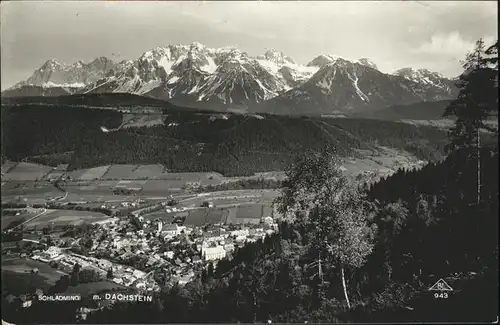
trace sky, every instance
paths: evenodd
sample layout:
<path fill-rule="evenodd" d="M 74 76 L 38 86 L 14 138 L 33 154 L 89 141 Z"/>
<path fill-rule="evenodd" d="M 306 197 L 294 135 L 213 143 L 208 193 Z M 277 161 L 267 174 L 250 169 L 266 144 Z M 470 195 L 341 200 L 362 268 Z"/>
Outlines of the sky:
<path fill-rule="evenodd" d="M 117 61 L 135 59 L 150 49 L 171 44 L 188 44 L 197 41 L 209 47 L 235 46 L 251 55 L 259 55 L 270 49 L 282 51 L 298 63 L 306 64 L 319 54 L 331 54 L 354 60 L 365 57 L 371 59 L 382 72 L 391 73 L 402 67 L 424 68 L 439 72 L 448 77 L 454 77 L 462 73 L 460 62 L 481 36 L 488 45 L 497 39 L 497 1 L 359 1 L 215 1 L 158 1 L 136 2 L 114 1 L 2 1 L 0 22 L 1 48 L 1 86 L 3 90 L 28 77 L 46 61 L 53 58 L 71 64 L 78 60 L 89 62 L 96 57 L 105 56 Z"/>

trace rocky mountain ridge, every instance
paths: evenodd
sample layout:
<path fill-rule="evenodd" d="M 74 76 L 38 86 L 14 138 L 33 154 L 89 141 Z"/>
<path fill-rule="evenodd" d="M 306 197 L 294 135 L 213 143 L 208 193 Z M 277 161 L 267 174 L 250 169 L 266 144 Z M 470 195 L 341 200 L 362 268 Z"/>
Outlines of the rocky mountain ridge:
<path fill-rule="evenodd" d="M 56 88 L 69 94 L 116 93 L 131 93 L 171 101 L 177 104 L 219 110 L 235 108 L 271 112 L 292 113 L 300 111 L 316 113 L 329 113 L 337 111 L 348 111 L 362 107 L 405 104 L 421 101 L 433 101 L 453 98 L 457 93 L 452 81 L 436 73 L 426 70 L 402 69 L 393 74 L 382 73 L 370 59 L 364 58 L 354 61 L 322 53 L 305 65 L 298 64 L 280 51 L 268 50 L 262 55 L 253 57 L 233 47 L 228 47 L 213 49 L 196 42 L 189 45 L 170 45 L 149 50 L 135 60 L 116 62 L 104 57 L 98 58 L 87 64 L 80 61 L 67 65 L 51 59 L 34 72 L 32 76 L 4 92 L 3 96 L 24 96 L 28 87 L 33 94 L 35 88 L 45 89 L 38 95 L 60 94 L 61 91 L 51 92 L 46 88 Z"/>

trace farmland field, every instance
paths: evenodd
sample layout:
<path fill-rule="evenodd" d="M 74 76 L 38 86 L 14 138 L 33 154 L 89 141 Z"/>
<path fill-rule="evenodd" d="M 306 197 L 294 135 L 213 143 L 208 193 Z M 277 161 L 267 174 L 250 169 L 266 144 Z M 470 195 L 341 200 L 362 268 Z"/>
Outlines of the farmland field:
<path fill-rule="evenodd" d="M 278 192 L 274 190 L 234 190 L 230 191 L 225 191 L 204 193 L 179 201 L 179 205 L 185 207 L 199 207 L 204 201 L 213 202 L 217 206 L 224 206 L 236 204 L 253 203 L 266 203 L 270 204 L 278 194 Z"/>
<path fill-rule="evenodd" d="M 17 165 L 17 162 L 7 161 L 1 167 L 1 172 L 2 174 L 7 172 L 15 166 Z"/>
<path fill-rule="evenodd" d="M 46 213 L 26 224 L 26 227 L 36 227 L 40 228 L 50 224 L 53 225 L 68 225 L 66 224 L 78 225 L 84 223 L 89 223 L 102 220 L 109 218 L 109 217 L 101 213 L 95 212 L 82 211 L 70 210 L 51 210 Z"/>
<path fill-rule="evenodd" d="M 177 192 L 181 190 L 185 184 L 185 182 L 181 180 L 172 180 L 149 180 L 142 186 L 143 192 L 147 193 L 163 195 L 166 195 L 172 192 Z"/>
<path fill-rule="evenodd" d="M 186 225 L 202 225 L 208 223 L 219 223 L 223 221 L 223 209 L 219 208 L 206 208 L 202 209 L 190 210 L 185 222 Z"/>
<path fill-rule="evenodd" d="M 40 288 L 46 290 L 54 284 L 61 276 L 67 274 L 63 272 L 52 268 L 47 264 L 27 259 L 15 259 L 13 260 L 4 260 L 2 263 L 2 290 L 14 295 L 25 294 L 31 285 L 36 288 Z M 38 274 L 31 274 L 31 270 L 35 268 L 39 270 Z"/>
<path fill-rule="evenodd" d="M 119 182 L 115 185 L 118 186 L 137 187 L 142 187 L 148 182 L 144 180 L 120 180 L 122 181 L 117 181 Z"/>
<path fill-rule="evenodd" d="M 263 206 L 262 204 L 249 204 L 247 205 L 242 205 L 238 206 L 238 208 L 236 216 L 237 219 L 261 219 Z"/>
<path fill-rule="evenodd" d="M 44 180 L 55 179 L 62 177 L 65 173 L 64 171 L 56 170 L 52 170 L 43 178 Z"/>
<path fill-rule="evenodd" d="M 107 171 L 110 167 L 109 165 L 107 166 L 102 166 L 88 169 L 78 178 L 81 180 L 96 180 L 101 178 Z"/>
<path fill-rule="evenodd" d="M 3 181 L 31 181 L 40 180 L 54 168 L 50 167 L 31 163 L 20 162 L 22 163 L 19 163 L 7 173 L 1 177 Z"/>
<path fill-rule="evenodd" d="M 176 215 L 175 211 L 174 213 L 168 213 L 162 210 L 163 211 L 158 211 L 148 214 L 143 215 L 142 217 L 146 220 L 152 220 L 159 219 L 166 223 L 170 223 L 174 220 L 174 216 Z"/>
<path fill-rule="evenodd" d="M 99 178 L 103 180 L 109 180 L 128 179 L 132 179 L 134 178 L 130 177 L 133 173 L 133 171 L 139 166 L 135 165 L 111 165 L 111 167 Z"/>
<path fill-rule="evenodd" d="M 22 219 L 27 220 L 33 217 L 34 215 L 35 214 L 23 213 L 19 214 L 21 215 L 15 216 L 1 216 L 1 227 L 2 231 L 4 229 L 12 223 L 12 222 L 22 220 Z"/>
<path fill-rule="evenodd" d="M 166 175 L 168 175 L 164 170 L 164 166 L 160 165 L 140 165 L 129 175 L 128 175 L 130 179 L 161 179 L 162 177 L 166 177 Z"/>

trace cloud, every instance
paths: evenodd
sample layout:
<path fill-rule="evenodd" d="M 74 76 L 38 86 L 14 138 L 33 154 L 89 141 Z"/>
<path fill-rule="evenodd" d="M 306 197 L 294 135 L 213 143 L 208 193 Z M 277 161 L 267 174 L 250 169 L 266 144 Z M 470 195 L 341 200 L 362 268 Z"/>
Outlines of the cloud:
<path fill-rule="evenodd" d="M 423 43 L 418 47 L 412 50 L 413 53 L 418 54 L 439 57 L 443 57 L 447 56 L 450 57 L 463 56 L 474 48 L 475 42 L 465 40 L 457 30 L 448 34 L 437 33 L 431 36 L 431 40 Z M 484 40 L 486 45 L 493 43 L 493 37 L 487 36 Z"/>
<path fill-rule="evenodd" d="M 419 54 L 432 55 L 439 56 L 443 56 L 456 55 L 460 53 L 465 53 L 473 49 L 474 43 L 466 41 L 461 37 L 459 32 L 456 31 L 446 35 L 440 33 L 432 35 L 431 40 L 422 44 L 412 52 Z"/>

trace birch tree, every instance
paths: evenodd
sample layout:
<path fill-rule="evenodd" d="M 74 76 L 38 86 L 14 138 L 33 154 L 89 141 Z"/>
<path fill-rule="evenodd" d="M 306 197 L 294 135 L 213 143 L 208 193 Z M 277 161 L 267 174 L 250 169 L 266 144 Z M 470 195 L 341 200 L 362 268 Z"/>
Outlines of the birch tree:
<path fill-rule="evenodd" d="M 340 269 L 341 281 L 348 308 L 351 307 L 345 278 L 345 274 L 349 268 L 357 268 L 363 265 L 367 256 L 373 251 L 373 234 L 376 229 L 368 227 L 368 220 L 371 216 L 363 197 L 359 192 L 356 186 L 345 177 L 340 169 L 340 161 L 335 155 L 332 148 L 326 148 L 320 153 L 308 152 L 299 158 L 287 173 L 288 179 L 284 182 L 281 195 L 277 200 L 280 210 L 285 213 L 295 213 L 295 217 L 309 225 L 311 239 L 310 244 L 312 250 L 316 251 L 317 256 L 318 274 L 319 281 L 323 282 L 323 273 L 330 271 L 334 268 Z"/>

